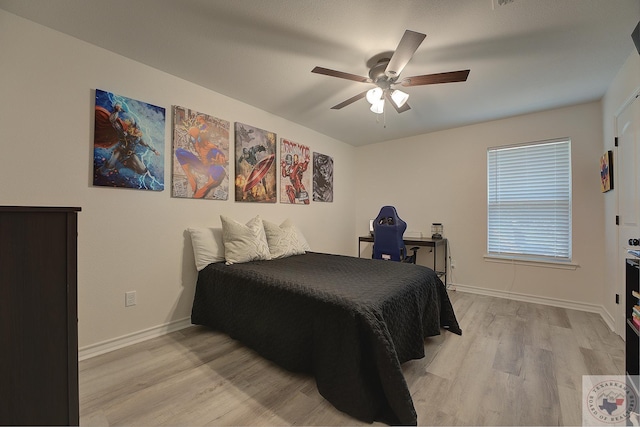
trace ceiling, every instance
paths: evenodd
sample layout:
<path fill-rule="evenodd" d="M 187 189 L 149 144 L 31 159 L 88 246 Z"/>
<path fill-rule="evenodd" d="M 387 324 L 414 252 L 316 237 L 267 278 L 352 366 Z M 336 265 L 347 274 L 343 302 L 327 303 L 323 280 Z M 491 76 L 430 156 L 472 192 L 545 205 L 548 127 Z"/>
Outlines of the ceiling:
<path fill-rule="evenodd" d="M 223 0 L 0 0 L 2 9 L 246 103 L 349 144 L 357 146 L 421 134 L 454 127 L 600 99 L 629 55 L 635 50 L 630 34 L 640 19 L 640 0 Z M 471 69 L 467 82 L 408 87 L 410 110 L 400 114 L 390 108 L 381 116 L 371 112 L 364 98 L 338 111 L 332 107 L 373 85 L 311 73 L 315 65 L 367 77 L 367 62 L 379 53 L 395 50 L 406 28 L 427 35 L 400 77 Z"/>

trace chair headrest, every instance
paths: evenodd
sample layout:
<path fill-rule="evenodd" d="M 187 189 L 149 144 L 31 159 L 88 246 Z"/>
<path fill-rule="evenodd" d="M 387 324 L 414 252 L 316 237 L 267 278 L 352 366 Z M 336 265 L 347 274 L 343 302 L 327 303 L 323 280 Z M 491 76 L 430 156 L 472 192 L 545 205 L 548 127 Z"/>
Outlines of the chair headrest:
<path fill-rule="evenodd" d="M 400 228 L 404 231 L 406 228 L 406 224 L 398 215 L 395 207 L 391 206 L 383 206 L 380 211 L 374 222 L 374 229 L 381 226 L 384 227 L 395 227 Z"/>

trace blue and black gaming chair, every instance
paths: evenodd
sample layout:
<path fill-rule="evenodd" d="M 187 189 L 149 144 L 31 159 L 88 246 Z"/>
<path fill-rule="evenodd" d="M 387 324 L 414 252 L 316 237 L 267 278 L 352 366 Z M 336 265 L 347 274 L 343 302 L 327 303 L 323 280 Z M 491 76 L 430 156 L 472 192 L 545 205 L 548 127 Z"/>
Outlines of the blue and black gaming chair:
<path fill-rule="evenodd" d="M 420 248 L 416 247 L 411 248 L 413 255 L 407 255 L 407 251 L 403 239 L 403 235 L 406 229 L 407 225 L 397 214 L 395 207 L 391 206 L 383 206 L 373 223 L 374 231 L 373 258 L 378 259 L 395 261 L 412 263 L 416 264 L 416 251 Z"/>

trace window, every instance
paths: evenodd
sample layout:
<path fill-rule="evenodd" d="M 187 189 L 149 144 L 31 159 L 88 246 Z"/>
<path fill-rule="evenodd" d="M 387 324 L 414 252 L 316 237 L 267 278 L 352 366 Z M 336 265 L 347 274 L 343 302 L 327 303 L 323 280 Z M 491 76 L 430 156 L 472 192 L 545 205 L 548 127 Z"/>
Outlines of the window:
<path fill-rule="evenodd" d="M 564 139 L 501 147 L 488 149 L 487 156 L 488 184 L 488 256 L 494 256 L 530 260 L 571 262 L 571 151 L 570 140 Z"/>

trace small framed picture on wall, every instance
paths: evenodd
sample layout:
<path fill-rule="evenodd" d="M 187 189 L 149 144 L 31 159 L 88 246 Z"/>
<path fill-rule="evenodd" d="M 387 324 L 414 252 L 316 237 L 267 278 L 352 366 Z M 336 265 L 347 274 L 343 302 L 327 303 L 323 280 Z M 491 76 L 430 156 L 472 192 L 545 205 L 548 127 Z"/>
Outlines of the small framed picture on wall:
<path fill-rule="evenodd" d="M 608 151 L 601 157 L 600 162 L 601 189 L 602 192 L 608 192 L 614 188 L 613 177 L 613 151 Z"/>

